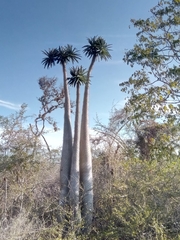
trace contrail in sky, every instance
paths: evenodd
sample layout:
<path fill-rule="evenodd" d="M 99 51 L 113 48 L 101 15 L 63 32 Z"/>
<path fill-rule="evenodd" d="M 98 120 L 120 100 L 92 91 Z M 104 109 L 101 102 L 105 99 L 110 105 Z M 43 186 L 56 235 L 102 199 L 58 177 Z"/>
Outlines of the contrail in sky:
<path fill-rule="evenodd" d="M 1 106 L 11 109 L 15 110 L 19 110 L 21 106 L 20 104 L 16 104 L 6 101 L 0 100 L 0 106 Z"/>

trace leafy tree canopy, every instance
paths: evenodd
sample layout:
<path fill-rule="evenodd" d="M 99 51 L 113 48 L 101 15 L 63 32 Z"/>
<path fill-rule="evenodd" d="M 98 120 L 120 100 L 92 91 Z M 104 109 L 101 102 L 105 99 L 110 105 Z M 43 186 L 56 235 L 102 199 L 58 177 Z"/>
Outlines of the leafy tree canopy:
<path fill-rule="evenodd" d="M 63 47 L 61 46 L 57 47 L 59 48 L 51 49 L 42 51 L 45 56 L 45 58 L 43 58 L 42 63 L 46 69 L 47 68 L 54 66 L 56 64 L 60 64 L 62 65 L 67 63 L 70 62 L 74 63 L 75 62 L 79 62 L 77 61 L 81 59 L 81 57 L 78 50 L 71 45 L 67 44 L 67 45 Z"/>
<path fill-rule="evenodd" d="M 106 61 L 111 58 L 109 51 L 111 51 L 111 44 L 107 44 L 107 43 L 102 37 L 98 36 L 95 36 L 91 38 L 86 39 L 88 40 L 88 45 L 83 46 L 83 51 L 86 56 L 91 59 L 93 57 L 97 57 L 101 59 Z"/>
<path fill-rule="evenodd" d="M 133 119 L 137 120 L 141 119 L 155 119 L 159 118 L 165 120 L 163 121 L 173 123 L 179 120 L 180 106 L 180 0 L 173 0 L 169 1 L 161 0 L 157 5 L 150 10 L 151 14 L 151 17 L 145 20 L 141 19 L 137 20 L 132 19 L 131 21 L 134 26 L 139 30 L 137 34 L 137 44 L 134 45 L 133 49 L 127 51 L 124 57 L 124 61 L 132 67 L 136 64 L 140 67 L 132 75 L 129 80 L 120 84 L 122 91 L 131 94 L 125 108 L 132 113 Z"/>
<path fill-rule="evenodd" d="M 79 85 L 84 84 L 87 82 L 87 76 L 86 78 L 87 73 L 86 69 L 81 66 L 79 67 L 73 67 L 70 69 L 70 73 L 71 77 L 67 78 L 69 85 L 73 85 L 74 87 L 79 84 Z"/>

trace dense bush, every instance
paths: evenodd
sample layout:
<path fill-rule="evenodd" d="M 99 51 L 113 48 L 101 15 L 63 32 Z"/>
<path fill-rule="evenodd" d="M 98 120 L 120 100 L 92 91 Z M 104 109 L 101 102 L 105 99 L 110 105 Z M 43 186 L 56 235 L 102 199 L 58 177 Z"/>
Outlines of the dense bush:
<path fill-rule="evenodd" d="M 18 125 L 16 121 L 2 120 L 4 131 L 0 138 L 8 141 L 1 142 L 0 163 L 0 227 L 1 235 L 0 239 L 5 240 L 17 239 L 20 240 L 37 240 L 50 239 L 54 240 L 67 239 L 118 239 L 122 240 L 141 239 L 180 239 L 180 160 L 178 155 L 174 151 L 169 154 L 164 150 L 165 146 L 162 141 L 158 140 L 158 154 L 146 160 L 142 160 L 141 156 L 138 152 L 135 145 L 125 141 L 123 147 L 119 147 L 118 142 L 113 142 L 114 136 L 106 134 L 98 135 L 101 139 L 99 146 L 95 140 L 92 150 L 93 154 L 94 200 L 94 212 L 93 227 L 91 233 L 87 235 L 82 234 L 83 223 L 75 223 L 68 205 L 66 209 L 60 209 L 59 204 L 59 176 L 60 166 L 58 161 L 60 158 L 59 151 L 53 150 L 47 153 L 41 143 L 33 144 L 35 139 L 30 133 L 30 129 L 23 129 L 22 124 Z M 156 147 L 156 145 L 152 145 L 151 148 Z"/>
<path fill-rule="evenodd" d="M 79 233 L 79 239 L 180 239 L 180 162 L 177 156 L 170 159 L 163 160 L 143 161 L 135 158 L 131 158 L 124 160 L 122 154 L 116 155 L 108 152 L 109 156 L 104 153 L 94 159 L 94 189 L 95 199 L 94 226 L 90 236 L 82 237 Z M 30 162 L 20 169 L 21 163 L 19 166 L 19 171 L 18 180 L 14 171 L 8 169 L 1 171 L 0 214 L 1 212 L 1 239 L 40 239 L 61 239 L 64 229 L 64 223 L 68 226 L 66 233 L 67 239 L 73 239 L 73 233 L 76 228 L 72 228 L 73 224 L 69 222 L 60 223 L 59 218 L 61 211 L 58 206 L 59 188 L 59 165 L 44 158 L 44 160 L 36 163 Z"/>
<path fill-rule="evenodd" d="M 173 159 L 166 159 L 166 161 L 159 161 L 155 160 L 151 162 L 145 161 L 141 161 L 137 159 L 130 159 L 125 161 L 121 160 L 116 164 L 116 172 L 111 180 L 110 188 L 106 190 L 99 186 L 96 190 L 99 196 L 96 201 L 96 205 L 95 228 L 98 239 L 180 239 L 180 206 L 179 202 L 180 198 L 180 165 L 179 158 L 175 158 Z"/>

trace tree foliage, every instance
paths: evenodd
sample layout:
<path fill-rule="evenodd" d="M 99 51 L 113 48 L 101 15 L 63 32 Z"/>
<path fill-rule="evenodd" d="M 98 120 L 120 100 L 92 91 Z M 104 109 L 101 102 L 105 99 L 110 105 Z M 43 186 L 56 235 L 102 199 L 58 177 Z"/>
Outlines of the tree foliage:
<path fill-rule="evenodd" d="M 139 118 L 143 119 L 152 118 L 156 119 L 160 118 L 166 121 L 174 122 L 175 120 L 179 121 L 180 103 L 180 86 L 179 82 L 180 78 L 180 2 L 177 0 L 167 1 L 163 0 L 150 10 L 152 16 L 145 20 L 141 19 L 137 20 L 131 20 L 132 24 L 138 29 L 137 38 L 137 44 L 134 45 L 133 49 L 129 50 L 125 53 L 124 60 L 126 63 L 133 67 L 138 65 L 138 69 L 133 73 L 129 80 L 120 84 L 122 88 L 121 90 L 130 94 L 129 100 L 126 106 L 128 111 L 131 111 L 133 116 L 135 119 Z"/>
<path fill-rule="evenodd" d="M 60 65 L 66 64 L 69 62 L 73 62 L 71 63 L 78 62 L 81 58 L 78 50 L 71 45 L 67 44 L 66 46 L 60 46 L 57 48 L 49 49 L 48 51 L 46 50 L 43 51 L 42 50 L 43 54 L 47 57 L 43 58 L 42 63 L 46 69 L 46 67 L 48 68 L 53 66 L 56 64 L 62 64 Z"/>
<path fill-rule="evenodd" d="M 111 56 L 109 52 L 111 49 L 111 44 L 107 44 L 107 43 L 102 37 L 98 36 L 95 36 L 91 38 L 86 39 L 88 40 L 88 45 L 83 46 L 83 51 L 87 57 L 91 59 L 93 57 L 97 57 L 101 59 L 102 60 L 106 60 L 106 61 L 111 58 Z"/>
<path fill-rule="evenodd" d="M 72 76 L 67 78 L 68 82 L 68 84 L 75 87 L 75 86 L 85 84 L 87 80 L 86 73 L 87 75 L 87 73 L 86 69 L 81 66 L 79 67 L 75 67 L 73 66 L 70 70 L 70 75 Z"/>

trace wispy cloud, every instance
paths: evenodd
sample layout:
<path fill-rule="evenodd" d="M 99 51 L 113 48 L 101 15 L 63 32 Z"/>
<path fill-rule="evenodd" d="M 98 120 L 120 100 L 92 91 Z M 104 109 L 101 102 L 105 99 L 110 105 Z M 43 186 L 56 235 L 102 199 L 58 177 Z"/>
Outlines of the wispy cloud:
<path fill-rule="evenodd" d="M 19 110 L 21 106 L 20 104 L 17 104 L 6 101 L 0 99 L 0 106 L 11 109 L 15 110 Z"/>

